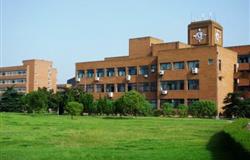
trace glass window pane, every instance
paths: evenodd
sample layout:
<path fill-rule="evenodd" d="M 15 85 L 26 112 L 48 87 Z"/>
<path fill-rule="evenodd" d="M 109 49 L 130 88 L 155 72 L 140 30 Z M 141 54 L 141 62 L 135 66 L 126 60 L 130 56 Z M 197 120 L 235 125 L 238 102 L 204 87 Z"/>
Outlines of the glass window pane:
<path fill-rule="evenodd" d="M 126 74 L 126 68 L 124 67 L 120 67 L 122 68 L 118 68 L 118 76 L 125 76 Z"/>
<path fill-rule="evenodd" d="M 161 63 L 160 65 L 160 69 L 163 70 L 171 70 L 171 63 Z"/>
<path fill-rule="evenodd" d="M 130 75 L 137 75 L 137 68 L 135 67 L 130 67 L 128 68 L 129 74 Z"/>
<path fill-rule="evenodd" d="M 185 67 L 184 62 L 174 62 L 174 69 L 178 69 L 176 70 L 180 69 L 184 69 L 184 65 Z"/>

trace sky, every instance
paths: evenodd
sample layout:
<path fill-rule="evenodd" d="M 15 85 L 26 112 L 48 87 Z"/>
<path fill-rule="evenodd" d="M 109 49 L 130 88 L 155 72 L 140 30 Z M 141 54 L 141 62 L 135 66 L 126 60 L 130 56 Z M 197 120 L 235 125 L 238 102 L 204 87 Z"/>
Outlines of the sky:
<path fill-rule="evenodd" d="M 211 17 L 224 27 L 224 46 L 239 45 L 250 44 L 250 0 L 209 0 L 205 1 L 193 0 L 111 0 L 101 0 L 0 0 L 1 26 L 0 38 L 1 42 L 0 48 L 1 54 L 1 66 L 22 65 L 22 60 L 29 59 L 43 59 L 53 61 L 53 66 L 57 69 L 58 73 L 57 77 L 58 83 L 66 83 L 66 80 L 74 76 L 75 72 L 75 63 L 86 61 L 101 60 L 105 57 L 123 56 L 128 54 L 128 40 L 132 38 L 146 36 L 152 36 L 162 39 L 166 42 L 177 41 L 181 41 L 187 43 L 187 26 L 191 21 L 205 19 Z"/>

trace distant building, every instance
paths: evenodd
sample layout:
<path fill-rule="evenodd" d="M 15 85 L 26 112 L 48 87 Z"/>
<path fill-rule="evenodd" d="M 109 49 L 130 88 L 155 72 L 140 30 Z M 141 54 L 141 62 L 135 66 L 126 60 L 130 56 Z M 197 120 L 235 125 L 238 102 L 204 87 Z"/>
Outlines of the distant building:
<path fill-rule="evenodd" d="M 33 59 L 31 60 L 25 60 L 23 61 L 23 65 L 18 66 L 0 67 L 0 93 L 3 93 L 6 89 L 8 87 L 14 86 L 15 89 L 19 92 L 27 93 L 36 90 L 40 87 L 40 88 L 45 87 L 50 90 L 52 89 L 56 92 L 56 77 L 57 73 L 56 69 L 52 67 L 52 62 L 50 61 Z"/>
<path fill-rule="evenodd" d="M 131 90 L 136 90 L 142 93 L 155 107 L 160 108 L 163 103 L 167 102 L 172 103 L 176 106 L 179 104 L 191 104 L 195 101 L 200 100 L 211 100 L 215 101 L 218 107 L 218 111 L 222 113 L 223 101 L 227 94 L 234 91 L 235 88 L 249 92 L 249 61 L 250 45 L 246 46 L 240 46 L 223 48 L 223 27 L 215 21 L 210 20 L 193 22 L 188 25 L 188 44 L 180 42 L 170 42 L 166 43 L 162 40 L 151 37 L 134 38 L 129 40 L 129 56 L 116 57 L 106 58 L 102 61 L 86 62 L 80 62 L 76 63 L 76 79 L 78 87 L 82 87 L 85 91 L 93 94 L 95 99 L 106 96 L 115 99 L 119 97 L 125 92 Z M 238 69 L 241 73 L 239 77 L 236 77 Z"/>
<path fill-rule="evenodd" d="M 67 80 L 67 84 L 72 84 L 70 85 L 74 86 L 76 85 L 76 81 L 75 77 L 73 77 Z"/>
<path fill-rule="evenodd" d="M 70 84 L 57 84 L 57 92 L 63 92 L 67 89 L 71 88 L 73 86 Z"/>

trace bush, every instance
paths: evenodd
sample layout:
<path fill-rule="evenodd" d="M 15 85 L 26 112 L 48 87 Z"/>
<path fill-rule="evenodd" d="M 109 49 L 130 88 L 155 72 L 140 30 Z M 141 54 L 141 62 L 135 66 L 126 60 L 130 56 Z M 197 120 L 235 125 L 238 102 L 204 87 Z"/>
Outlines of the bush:
<path fill-rule="evenodd" d="M 209 117 L 216 116 L 217 110 L 217 108 L 215 102 L 211 101 L 198 101 L 194 102 L 190 107 L 189 105 L 189 112 L 192 116 L 197 117 Z"/>
<path fill-rule="evenodd" d="M 87 93 L 83 93 L 80 95 L 79 102 L 83 104 L 84 109 L 83 112 L 91 113 L 95 112 L 95 108 L 92 107 L 96 107 L 94 105 L 94 98 L 92 94 Z"/>
<path fill-rule="evenodd" d="M 164 103 L 163 106 L 163 115 L 166 116 L 174 115 L 175 113 L 174 107 L 173 104 L 169 103 Z"/>
<path fill-rule="evenodd" d="M 246 151 L 250 152 L 250 139 L 249 141 L 250 136 L 249 127 L 247 130 L 247 126 L 249 122 L 250 124 L 250 120 L 245 118 L 243 120 L 243 118 L 235 121 L 229 125 L 225 127 L 224 131 L 230 135 L 231 137 L 232 138 L 242 146 Z"/>
<path fill-rule="evenodd" d="M 80 103 L 73 101 L 72 102 L 68 102 L 66 106 L 66 109 L 71 116 L 71 119 L 73 119 L 73 116 L 77 115 L 81 115 L 79 114 L 81 113 L 83 109 L 83 105 Z"/>
<path fill-rule="evenodd" d="M 178 111 L 178 115 L 181 117 L 187 117 L 188 115 L 188 106 L 181 104 L 177 106 Z"/>
<path fill-rule="evenodd" d="M 113 114 L 114 112 L 113 101 L 109 100 L 108 98 L 104 97 L 105 98 L 100 98 L 97 102 L 97 112 L 101 114 L 107 114 L 105 115 Z"/>
<path fill-rule="evenodd" d="M 159 109 L 154 109 L 153 111 L 153 115 L 159 117 L 159 116 L 163 115 L 163 111 Z"/>

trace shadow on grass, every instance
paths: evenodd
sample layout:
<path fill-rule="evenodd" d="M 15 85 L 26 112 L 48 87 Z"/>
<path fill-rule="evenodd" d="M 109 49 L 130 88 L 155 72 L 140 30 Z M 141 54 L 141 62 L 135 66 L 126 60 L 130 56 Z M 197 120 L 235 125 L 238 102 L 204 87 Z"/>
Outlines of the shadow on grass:
<path fill-rule="evenodd" d="M 250 158 L 250 153 L 245 150 L 239 143 L 235 142 L 235 140 L 228 134 L 223 131 L 222 131 L 218 133 L 217 133 L 211 137 L 209 143 L 207 144 L 207 148 L 212 154 L 214 160 L 249 160 Z"/>
<path fill-rule="evenodd" d="M 127 117 L 123 116 L 105 116 L 107 117 L 103 117 L 103 119 L 112 119 L 125 120 L 133 119 L 136 117 L 125 116 Z"/>

